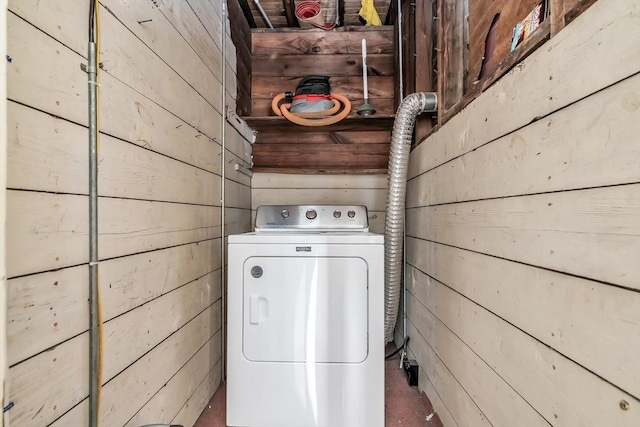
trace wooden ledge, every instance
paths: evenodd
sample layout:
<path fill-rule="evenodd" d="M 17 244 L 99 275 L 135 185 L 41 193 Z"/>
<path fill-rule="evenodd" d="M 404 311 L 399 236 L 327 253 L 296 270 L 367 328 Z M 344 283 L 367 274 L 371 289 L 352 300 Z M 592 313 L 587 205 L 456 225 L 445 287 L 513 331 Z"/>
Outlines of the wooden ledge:
<path fill-rule="evenodd" d="M 259 132 L 269 133 L 280 132 L 326 132 L 349 131 L 389 131 L 392 129 L 395 115 L 380 115 L 376 114 L 371 116 L 349 116 L 337 123 L 329 126 L 314 127 L 302 126 L 291 122 L 285 118 L 276 116 L 254 117 L 246 116 L 241 118 L 248 123 L 250 127 Z"/>

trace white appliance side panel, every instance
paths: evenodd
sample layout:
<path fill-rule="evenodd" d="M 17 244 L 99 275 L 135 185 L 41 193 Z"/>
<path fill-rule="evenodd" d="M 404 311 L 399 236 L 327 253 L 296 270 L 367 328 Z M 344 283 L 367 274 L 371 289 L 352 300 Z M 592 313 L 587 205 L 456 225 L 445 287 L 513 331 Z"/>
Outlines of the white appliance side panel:
<path fill-rule="evenodd" d="M 366 261 L 359 257 L 277 257 L 255 256 L 247 259 L 243 266 L 243 351 L 246 358 L 253 362 L 362 363 L 368 356 L 368 267 Z"/>

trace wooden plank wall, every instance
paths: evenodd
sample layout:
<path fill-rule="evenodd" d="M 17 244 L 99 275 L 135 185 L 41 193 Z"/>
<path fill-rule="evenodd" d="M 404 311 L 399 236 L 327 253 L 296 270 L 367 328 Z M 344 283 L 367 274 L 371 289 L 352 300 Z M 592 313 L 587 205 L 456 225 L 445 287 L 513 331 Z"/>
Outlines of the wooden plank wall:
<path fill-rule="evenodd" d="M 285 32 L 275 32 L 267 30 L 252 30 L 252 91 L 253 99 L 252 116 L 275 116 L 271 109 L 271 101 L 277 94 L 287 91 L 295 92 L 296 86 L 304 76 L 317 74 L 330 76 L 331 91 L 347 96 L 352 103 L 352 115 L 363 102 L 361 41 L 364 37 L 367 41 L 367 64 L 369 76 L 368 85 L 370 102 L 375 105 L 378 115 L 389 115 L 395 112 L 393 101 L 394 93 L 394 77 L 393 26 L 375 27 L 351 27 L 329 32 L 317 29 L 311 30 L 292 30 Z"/>
<path fill-rule="evenodd" d="M 640 108 L 640 5 L 636 2 L 598 2 L 422 143 L 411 154 L 407 199 L 408 325 L 411 352 L 421 366 L 420 388 L 426 391 L 445 425 L 523 425 L 560 426 L 601 425 L 636 426 L 640 424 Z"/>
<path fill-rule="evenodd" d="M 387 187 L 387 174 L 369 175 L 307 175 L 264 173 L 255 173 L 252 182 L 252 217 L 255 218 L 255 211 L 259 205 L 282 204 L 333 204 L 344 205 L 354 204 L 367 206 L 369 216 L 370 232 L 384 234 L 384 223 Z"/>
<path fill-rule="evenodd" d="M 226 180 L 227 233 L 250 230 L 250 178 L 234 170 L 234 163 L 250 163 L 250 148 L 243 136 L 227 123 L 226 166 L 221 170 L 221 110 L 228 104 L 235 110 L 235 48 L 227 36 L 228 62 L 223 65 L 221 49 L 223 25 L 220 2 L 182 1 L 132 2 L 104 0 L 100 4 L 101 36 L 99 183 L 99 281 L 104 322 L 102 388 L 100 404 L 101 425 L 132 426 L 154 423 L 192 425 L 222 380 L 221 345 L 222 242 L 221 229 L 221 179 Z M 8 117 L 7 238 L 9 382 L 14 406 L 8 413 L 12 426 L 73 426 L 88 425 L 88 256 L 87 75 L 79 68 L 86 60 L 88 2 L 84 1 L 45 2 L 18 0 L 9 2 L 8 23 Z M 227 94 L 222 102 L 222 67 L 227 66 Z"/>
<path fill-rule="evenodd" d="M 252 30 L 252 116 L 245 119 L 258 130 L 254 156 L 255 167 L 258 172 L 308 173 L 386 173 L 393 114 L 395 110 L 394 99 L 394 61 L 393 26 L 377 27 L 346 27 L 330 31 L 316 30 Z M 308 127 L 292 124 L 274 114 L 271 106 L 274 96 L 287 91 L 294 92 L 301 79 L 309 75 L 325 75 L 330 77 L 331 92 L 345 95 L 351 102 L 351 112 L 347 118 L 334 126 Z M 377 111 L 374 115 L 364 118 L 355 113 L 363 102 L 363 90 L 361 44 L 363 38 L 367 40 L 367 57 L 369 101 Z M 265 127 L 251 118 L 275 118 L 270 127 Z M 373 125 L 380 119 L 378 126 Z"/>

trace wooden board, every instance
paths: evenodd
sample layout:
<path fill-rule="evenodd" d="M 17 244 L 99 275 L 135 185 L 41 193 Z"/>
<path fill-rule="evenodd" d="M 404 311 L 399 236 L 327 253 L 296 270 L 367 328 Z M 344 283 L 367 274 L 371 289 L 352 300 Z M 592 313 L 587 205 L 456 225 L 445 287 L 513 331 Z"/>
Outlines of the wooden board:
<path fill-rule="evenodd" d="M 188 323 L 200 313 L 219 299 L 221 294 L 221 274 L 217 270 L 148 302 L 109 321 L 104 323 L 103 379 L 106 383 L 129 366 L 184 325 Z"/>
<path fill-rule="evenodd" d="M 123 425 L 135 415 L 137 411 L 157 393 L 191 357 L 219 331 L 221 318 L 220 313 L 220 303 L 216 303 L 153 349 L 144 357 L 139 359 L 126 371 L 103 386 L 100 415 L 100 423 L 105 425 L 113 423 L 117 425 Z M 67 412 L 52 425 L 56 427 L 63 427 L 86 424 L 88 405 L 86 399 Z M 86 375 L 88 369 L 82 371 L 82 378 L 77 379 L 83 383 L 88 383 Z M 61 378 L 59 384 L 64 384 L 65 380 Z M 80 337 L 86 337 L 85 333 Z"/>
<path fill-rule="evenodd" d="M 360 54 L 331 55 L 319 61 L 317 57 L 312 55 L 284 54 L 275 56 L 263 54 L 252 57 L 253 76 L 291 77 L 300 78 L 307 75 L 320 74 L 334 77 L 343 76 L 362 75 L 362 59 Z M 370 76 L 393 76 L 394 54 L 377 54 L 367 56 L 367 69 Z"/>
<path fill-rule="evenodd" d="M 181 409 L 181 405 L 184 399 L 192 395 L 196 390 L 201 382 L 204 381 L 215 389 L 217 386 L 215 382 L 208 379 L 209 373 L 207 369 L 220 371 L 220 364 L 215 362 L 221 358 L 221 332 L 219 332 L 202 347 L 198 351 L 145 405 L 133 418 L 126 423 L 124 427 L 137 427 L 148 424 L 159 423 L 170 423 Z"/>
<path fill-rule="evenodd" d="M 88 307 L 80 302 L 88 300 L 88 270 L 85 265 L 45 273 L 20 277 L 8 282 L 9 303 L 8 308 L 9 325 L 7 331 L 10 347 L 8 359 L 10 366 L 88 330 Z M 117 316 L 220 268 L 220 239 L 215 239 L 102 262 L 99 266 L 99 274 L 102 300 L 103 320 L 107 321 Z"/>
<path fill-rule="evenodd" d="M 634 101 L 640 99 L 640 76 L 636 75 L 567 107 L 512 133 L 452 160 L 445 165 L 426 172 L 409 181 L 407 189 L 407 205 L 411 207 L 528 194 L 640 182 L 640 147 L 637 142 L 640 138 L 640 113 Z M 412 168 L 412 175 L 420 172 Z"/>
<path fill-rule="evenodd" d="M 414 326 L 420 324 L 420 332 L 451 373 L 465 390 L 470 394 L 480 410 L 492 425 L 513 425 L 521 423 L 528 426 L 548 426 L 547 421 L 501 377 L 494 371 L 495 367 L 482 359 L 473 350 L 473 344 L 464 342 L 424 305 L 425 303 L 409 292 L 406 303 L 409 318 Z M 474 366 L 471 371 L 467 366 Z"/>
<path fill-rule="evenodd" d="M 11 386 L 11 399 L 16 406 L 8 413 L 11 425 L 48 425 L 84 399 L 88 395 L 89 349 L 88 332 L 78 336 L 11 368 L 9 372 L 9 379 Z M 42 386 L 45 377 L 47 386 Z"/>
<path fill-rule="evenodd" d="M 410 209 L 407 214 L 407 231 L 408 235 L 574 275 L 637 289 L 640 287 L 640 265 L 628 262 L 629 254 L 640 254 L 640 222 L 637 215 L 640 210 L 640 185 L 624 185 L 602 188 L 451 204 L 432 207 Z"/>
<path fill-rule="evenodd" d="M 372 144 L 389 143 L 391 138 L 391 131 L 372 131 L 350 132 L 320 132 L 306 132 L 304 135 L 304 140 L 306 144 L 328 144 L 332 143 L 339 144 Z M 280 143 L 290 143 L 290 139 L 285 135 L 277 133 L 269 133 L 263 132 L 257 134 L 257 143 L 273 144 Z"/>
<path fill-rule="evenodd" d="M 131 368 L 127 375 L 119 376 L 108 384 L 113 384 L 109 388 L 105 387 L 104 398 L 104 409 L 101 413 L 101 422 L 106 423 L 123 424 L 159 390 L 188 359 L 206 342 L 219 331 L 221 323 L 220 302 L 217 302 L 180 330 L 180 334 L 174 334 L 157 347 L 144 358 L 139 359 Z M 147 384 L 133 385 L 131 381 L 137 377 L 147 378 Z M 130 393 L 134 393 L 136 388 L 141 392 L 133 400 Z M 214 364 L 215 360 L 209 363 Z"/>
<path fill-rule="evenodd" d="M 496 377 L 513 387 L 512 392 L 534 412 L 534 420 L 525 424 L 531 425 L 537 416 L 541 425 L 585 425 L 592 422 L 603 425 L 610 423 L 621 426 L 635 426 L 640 420 L 640 402 L 616 387 L 608 383 L 481 307 L 436 281 L 420 277 L 412 287 L 411 297 L 407 301 L 410 306 L 409 312 L 413 323 L 421 325 L 421 329 L 435 344 L 435 350 L 453 373 L 464 373 L 465 366 L 472 366 L 472 361 L 462 362 L 465 352 L 483 362 L 473 364 L 474 382 L 481 384 Z M 492 423 L 498 425 L 509 425 L 514 423 L 500 421 L 499 412 L 508 417 L 514 416 L 517 410 L 513 400 L 502 399 L 489 395 L 496 389 L 484 386 L 473 393 L 475 400 Z M 620 400 L 628 401 L 631 408 L 627 411 L 620 410 Z M 481 369 L 482 365 L 493 368 L 488 370 Z M 509 405 L 496 403 L 510 401 Z M 472 387 L 465 382 L 465 388 Z"/>
<path fill-rule="evenodd" d="M 309 169 L 321 169 L 325 167 L 329 168 L 337 166 L 347 168 L 353 165 L 358 165 L 358 168 L 386 169 L 388 158 L 389 144 L 327 144 L 310 146 L 299 144 L 258 144 L 253 148 L 254 164 L 258 167 L 266 166 L 273 167 L 297 167 Z"/>
<path fill-rule="evenodd" d="M 219 121 L 209 119 L 218 115 L 221 108 L 221 97 L 213 107 L 172 69 L 109 13 L 101 9 L 102 44 L 101 62 L 104 72 L 110 74 L 148 98 L 161 105 L 194 127 L 201 130 L 210 137 L 216 138 Z M 25 87 L 33 87 L 30 74 L 37 80 L 38 66 L 43 59 L 42 55 L 50 56 L 57 51 L 61 52 L 66 49 L 45 34 L 39 32 L 18 19 L 19 24 L 15 24 L 15 30 L 10 30 L 10 46 L 21 60 L 8 70 L 10 77 L 20 63 L 19 74 L 26 80 L 25 85 L 15 84 L 15 89 L 23 92 Z M 85 35 L 83 30 L 79 39 L 73 22 L 86 22 L 85 10 L 80 7 L 67 9 L 59 5 L 38 2 L 36 7 L 25 7 L 20 9 L 21 17 L 51 34 L 67 46 L 75 46 L 77 53 L 86 51 Z M 79 123 L 86 121 L 86 96 L 82 97 L 78 93 L 86 89 L 86 75 L 76 66 L 84 60 L 77 57 L 61 68 L 53 67 L 55 77 L 62 82 L 61 87 L 69 89 L 56 91 L 56 98 L 47 90 L 49 80 L 42 82 L 42 89 L 48 96 L 47 105 L 54 105 L 59 108 L 64 102 L 80 103 L 85 107 L 75 112 L 80 120 L 73 120 Z M 77 76 L 78 83 L 69 82 L 69 76 Z M 55 108 L 40 108 L 53 114 Z M 102 99 L 110 99 L 103 88 Z M 9 20 L 9 25 L 16 22 L 15 18 Z M 181 97 L 176 97 L 174 93 L 182 93 Z M 30 72 L 28 66 L 33 66 L 34 70 Z M 11 90 L 8 96 L 14 100 Z M 35 53 L 32 46 L 38 46 Z M 38 33 L 34 38 L 31 33 Z"/>
<path fill-rule="evenodd" d="M 188 2 L 184 1 L 168 0 L 163 0 L 158 2 L 158 9 L 191 47 L 201 58 L 211 71 L 222 69 L 221 42 L 218 46 L 206 31 L 198 17 L 190 6 Z M 209 8 L 213 7 L 207 2 Z"/>
<path fill-rule="evenodd" d="M 632 40 L 640 39 L 640 28 L 637 24 L 640 6 L 633 2 L 598 2 L 572 23 L 572 31 L 563 31 L 499 81 L 431 137 L 425 147 L 418 146 L 413 152 L 409 177 L 435 167 L 493 140 L 508 134 L 538 118 L 543 117 L 589 95 L 637 73 L 640 69 L 640 53 L 634 48 Z M 584 34 L 594 34 L 585 43 Z"/>
<path fill-rule="evenodd" d="M 176 26 L 176 21 L 170 13 L 163 8 L 155 7 L 152 2 L 122 2 L 118 0 L 104 0 L 100 3 L 135 35 L 147 45 L 152 47 L 154 52 L 169 65 L 203 97 L 213 106 L 220 102 L 220 92 L 211 90 L 215 79 L 219 84 L 222 79 L 222 60 L 219 45 L 215 44 L 200 23 L 192 10 L 184 1 L 179 2 L 187 7 L 180 7 L 182 26 Z M 193 26 L 191 33 L 200 35 L 199 40 L 204 40 L 198 46 L 187 37 L 183 27 Z"/>
<path fill-rule="evenodd" d="M 14 67 L 8 68 L 9 98 L 55 116 L 86 126 L 87 120 L 86 96 L 80 96 L 79 91 L 86 92 L 86 75 L 72 64 L 83 63 L 83 58 L 18 18 L 11 14 L 9 22 L 10 30 L 8 42 L 12 54 Z M 101 73 L 101 90 L 100 127 L 103 132 L 154 150 L 172 157 L 215 172 L 219 146 L 212 139 L 106 73 Z M 46 82 L 38 80 L 42 85 L 35 87 L 32 79 L 37 79 L 39 60 L 48 62 L 51 66 L 50 78 Z M 213 113 L 214 120 L 208 120 L 204 125 L 205 131 L 219 140 L 221 120 L 215 118 L 217 113 Z M 11 112 L 26 114 L 24 107 L 15 107 L 12 103 Z M 57 119 L 47 119 L 52 127 L 61 122 Z M 48 81 L 57 88 L 55 92 L 48 91 Z M 16 130 L 18 136 L 20 131 L 29 132 L 28 128 Z M 32 46 L 38 46 L 38 51 L 34 52 Z M 174 141 L 184 141 L 180 145 Z"/>
<path fill-rule="evenodd" d="M 439 3 L 438 17 L 440 23 L 438 37 L 438 51 L 437 70 L 446 70 L 446 73 L 440 73 L 438 81 L 438 117 L 456 104 L 463 97 L 465 90 L 465 75 L 466 65 L 464 61 L 464 52 L 466 48 L 464 37 L 464 12 L 463 3 L 455 0 L 444 0 Z"/>
<path fill-rule="evenodd" d="M 636 292 L 525 265 L 477 253 L 409 237 L 407 241 L 407 261 L 416 268 L 410 268 L 407 277 L 411 287 L 422 286 L 429 280 L 422 272 L 426 272 L 435 279 L 567 357 L 636 397 L 640 396 L 640 367 L 637 362 L 637 350 L 640 346 L 640 295 Z M 421 291 L 417 289 L 413 292 L 417 294 Z"/>
<path fill-rule="evenodd" d="M 250 186 L 245 185 L 232 181 L 228 180 L 226 183 L 227 192 L 226 195 L 226 200 L 225 204 L 227 208 L 249 208 L 250 206 L 251 190 Z"/>
<path fill-rule="evenodd" d="M 361 38 L 367 38 L 367 51 L 371 54 L 393 54 L 392 32 L 393 34 L 393 26 L 373 27 L 348 27 L 329 32 L 314 29 L 306 30 L 294 30 L 283 32 L 252 30 L 252 54 L 265 55 L 269 52 L 279 55 L 300 54 L 316 54 L 320 55 L 335 54 L 348 54 L 361 55 Z M 301 32 L 305 37 L 300 37 Z"/>
<path fill-rule="evenodd" d="M 265 98 L 272 99 L 277 95 L 286 91 L 295 91 L 300 79 L 299 77 L 267 77 L 257 76 L 254 74 L 252 81 L 252 96 L 256 98 Z M 345 96 L 351 99 L 363 99 L 363 93 L 362 76 L 353 75 L 351 76 L 330 77 L 331 93 L 337 93 Z M 394 91 L 393 78 L 386 76 L 369 76 L 368 80 L 369 84 L 368 89 L 370 98 L 373 100 L 379 98 L 393 98 Z"/>
<path fill-rule="evenodd" d="M 461 383 L 447 367 L 443 360 L 437 354 L 430 343 L 430 336 L 427 331 L 422 332 L 429 338 L 425 338 L 412 322 L 411 318 L 407 322 L 407 331 L 411 339 L 409 347 L 420 365 L 420 370 L 424 370 L 438 394 L 446 404 L 457 426 L 469 426 L 490 427 L 490 423 Z M 469 370 L 468 376 L 473 376 L 473 370 Z"/>
<path fill-rule="evenodd" d="M 339 122 L 331 125 L 318 127 L 303 126 L 293 123 L 282 117 L 269 116 L 257 117 L 243 117 L 251 127 L 257 130 L 258 134 L 262 132 L 267 133 L 272 133 L 276 132 L 294 134 L 290 137 L 303 139 L 305 134 L 311 132 L 317 132 L 320 128 L 326 132 L 342 132 L 351 131 L 355 132 L 366 131 L 385 131 L 390 132 L 393 126 L 394 116 L 387 116 L 378 114 L 370 116 L 360 116 L 353 114 L 349 114 L 346 118 Z"/>
<path fill-rule="evenodd" d="M 88 254 L 88 211 L 87 196 L 58 195 L 28 192 L 10 191 L 8 195 L 9 205 L 8 219 L 14 226 L 8 232 L 7 240 L 11 243 L 13 249 L 8 255 L 9 277 L 66 267 L 86 262 Z M 100 232 L 100 255 L 103 259 L 214 238 L 219 235 L 219 208 L 195 205 L 104 198 L 100 198 L 99 204 Z"/>
<path fill-rule="evenodd" d="M 188 4 L 204 28 L 208 37 L 212 39 L 220 52 L 222 49 L 222 31 L 227 29 L 229 27 L 221 22 L 221 5 L 216 2 L 204 2 L 197 0 L 187 0 Z M 228 57 L 228 61 L 235 69 L 235 58 Z M 234 21 L 234 26 L 230 27 L 232 31 L 236 26 L 241 27 L 240 22 Z M 231 14 L 230 10 L 231 10 L 233 6 L 230 1 L 227 5 L 228 13 Z"/>
<path fill-rule="evenodd" d="M 7 230 L 6 241 L 11 250 L 7 252 L 7 276 L 11 277 L 56 269 L 88 262 L 88 196 L 58 195 L 17 191 L 7 191 L 7 223 L 12 224 Z"/>
<path fill-rule="evenodd" d="M 457 424 L 432 383 L 426 374 L 424 368 L 419 368 L 419 387 L 427 397 L 432 404 L 433 410 L 441 421 L 443 426 L 452 427 L 457 427 Z M 416 356 L 409 350 L 410 357 L 414 360 L 416 360 Z"/>
<path fill-rule="evenodd" d="M 337 189 L 345 189 L 349 188 L 358 189 L 387 189 L 387 176 L 382 174 L 378 175 L 334 175 L 316 176 L 299 174 L 299 175 L 288 174 L 288 175 L 265 173 L 255 173 L 252 182 L 252 190 L 259 189 Z"/>
<path fill-rule="evenodd" d="M 217 363 L 199 385 L 172 421 L 172 424 L 181 423 L 177 425 L 194 425 L 202 412 L 202 408 L 204 408 L 211 399 L 221 383 L 223 374 L 222 371 L 222 363 Z"/>
<path fill-rule="evenodd" d="M 12 188 L 81 194 L 88 194 L 88 169 L 86 163 L 86 128 L 44 114 L 12 103 L 12 117 L 15 121 L 10 130 L 8 185 Z M 100 196 L 119 197 L 212 205 L 220 204 L 220 177 L 214 174 L 118 139 L 104 135 L 100 138 L 98 187 Z"/>
<path fill-rule="evenodd" d="M 99 233 L 99 254 L 102 259 L 148 251 L 181 244 L 207 240 L 220 236 L 220 208 L 206 206 L 119 199 L 101 198 L 98 203 L 99 207 L 100 228 Z"/>
<path fill-rule="evenodd" d="M 79 266 L 8 280 L 7 285 L 8 299 L 7 312 L 8 364 L 12 366 L 24 360 L 73 337 L 87 330 L 89 322 L 89 311 L 86 302 L 89 297 L 89 274 L 87 266 Z"/>
<path fill-rule="evenodd" d="M 437 26 L 436 21 L 433 17 L 436 15 L 437 9 L 434 2 L 430 1 L 423 1 L 420 5 L 416 5 L 415 16 L 415 70 L 414 75 L 416 92 L 437 92 L 437 83 L 438 77 L 435 68 L 437 57 L 436 47 L 437 39 Z M 415 134 L 418 138 L 431 130 L 434 125 L 431 115 L 426 114 L 422 114 L 417 117 L 415 125 Z"/>

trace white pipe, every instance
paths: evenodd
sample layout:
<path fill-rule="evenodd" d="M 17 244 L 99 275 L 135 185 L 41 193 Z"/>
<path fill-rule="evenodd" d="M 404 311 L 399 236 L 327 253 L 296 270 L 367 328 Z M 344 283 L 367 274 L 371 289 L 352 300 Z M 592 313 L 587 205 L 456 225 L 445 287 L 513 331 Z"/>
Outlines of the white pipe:
<path fill-rule="evenodd" d="M 225 326 L 226 300 L 225 292 L 226 286 L 226 259 L 225 254 L 226 244 L 225 237 L 226 229 L 225 225 L 226 219 L 225 210 L 226 206 L 225 197 L 225 185 L 226 147 L 226 75 L 227 54 L 226 50 L 227 10 L 227 0 L 222 0 L 222 44 L 221 48 L 222 60 L 222 103 L 221 120 L 222 124 L 221 133 L 221 228 L 221 308 L 221 316 L 222 320 L 221 325 L 221 352 L 222 380 L 226 380 L 226 348 L 225 341 L 226 337 Z"/>
<path fill-rule="evenodd" d="M 267 23 L 269 27 L 269 28 L 273 29 L 274 28 L 268 17 L 259 0 L 254 0 L 255 3 L 259 10 L 260 10 L 261 14 Z"/>
<path fill-rule="evenodd" d="M 367 46 L 366 39 L 362 38 L 362 57 L 363 79 L 363 95 L 366 103 L 368 99 L 368 93 L 367 58 Z"/>

